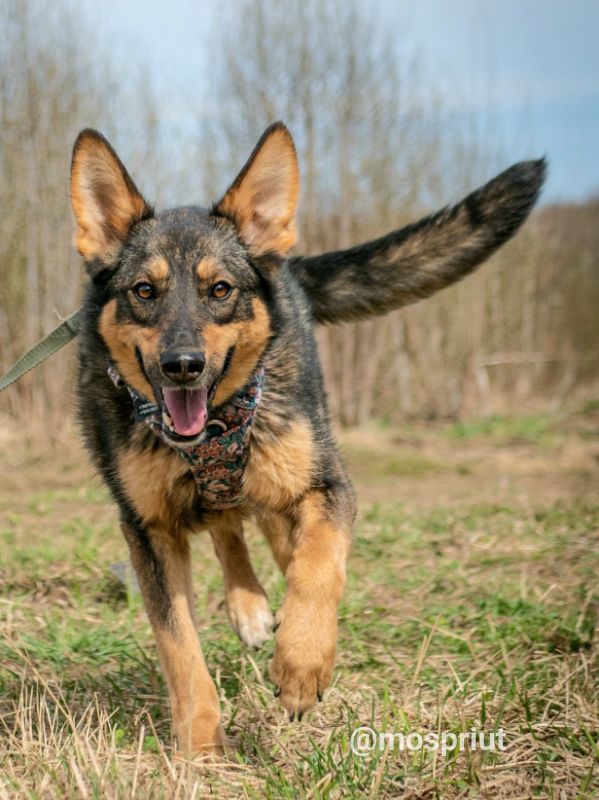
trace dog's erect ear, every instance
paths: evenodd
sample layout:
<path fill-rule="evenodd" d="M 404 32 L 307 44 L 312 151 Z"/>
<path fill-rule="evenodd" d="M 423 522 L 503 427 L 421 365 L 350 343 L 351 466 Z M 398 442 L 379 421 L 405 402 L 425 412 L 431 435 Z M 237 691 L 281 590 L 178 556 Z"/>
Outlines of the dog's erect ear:
<path fill-rule="evenodd" d="M 285 126 L 278 122 L 270 126 L 262 136 L 246 164 L 224 196 L 214 207 L 213 213 L 230 218 L 235 224 L 241 239 L 255 256 L 273 253 L 284 257 L 293 246 L 297 239 L 295 217 L 299 193 L 299 171 L 293 139 Z"/>
<path fill-rule="evenodd" d="M 113 264 L 130 230 L 135 223 L 152 215 L 152 209 L 146 202 L 129 176 L 125 168 L 107 140 L 95 130 L 87 129 L 80 133 L 75 143 L 72 157 L 70 190 L 72 206 L 77 226 L 76 247 L 83 257 L 92 275 Z"/>

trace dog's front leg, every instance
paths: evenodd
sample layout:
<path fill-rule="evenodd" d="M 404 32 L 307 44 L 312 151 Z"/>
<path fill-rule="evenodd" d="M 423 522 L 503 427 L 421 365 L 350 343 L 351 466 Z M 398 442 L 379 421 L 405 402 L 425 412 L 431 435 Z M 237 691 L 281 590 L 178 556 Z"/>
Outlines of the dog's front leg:
<path fill-rule="evenodd" d="M 349 547 L 350 530 L 353 513 L 343 497 L 334 497 L 330 492 L 311 492 L 299 502 L 294 512 L 295 522 L 289 529 L 289 559 L 284 569 L 287 582 L 286 597 L 277 615 L 276 647 L 270 670 L 272 680 L 280 691 L 280 701 L 293 717 L 296 713 L 300 716 L 319 699 L 331 680 L 336 649 L 338 605 L 345 585 L 345 564 Z"/>
<path fill-rule="evenodd" d="M 130 523 L 123 527 L 146 607 L 156 639 L 162 668 L 168 685 L 172 712 L 173 728 L 179 748 L 187 754 L 223 754 L 225 745 L 225 736 L 221 725 L 219 702 L 215 686 L 208 672 L 197 635 L 194 619 L 189 546 L 186 533 L 173 534 L 156 527 Z"/>
<path fill-rule="evenodd" d="M 213 542 L 214 548 L 223 571 L 227 612 L 232 627 L 243 642 L 248 646 L 259 647 L 272 635 L 273 619 L 265 592 L 254 572 L 244 538 L 242 516 L 238 510 L 228 510 L 215 513 L 208 518 L 207 523 Z"/>

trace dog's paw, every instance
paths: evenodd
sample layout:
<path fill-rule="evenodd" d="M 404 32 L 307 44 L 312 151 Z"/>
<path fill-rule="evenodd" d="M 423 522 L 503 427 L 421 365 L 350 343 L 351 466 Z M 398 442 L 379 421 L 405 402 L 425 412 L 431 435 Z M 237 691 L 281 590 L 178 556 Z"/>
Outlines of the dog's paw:
<path fill-rule="evenodd" d="M 237 587 L 229 592 L 226 603 L 228 616 L 231 624 L 238 636 L 247 646 L 259 648 L 272 634 L 273 628 L 273 616 L 270 610 L 266 596 L 262 593 L 253 592 Z"/>
<path fill-rule="evenodd" d="M 173 727 L 177 744 L 175 755 L 186 758 L 225 758 L 232 753 L 221 722 L 219 711 L 211 712 L 205 710 L 200 713 L 196 714 L 191 721 L 185 718 L 173 718 Z"/>
<path fill-rule="evenodd" d="M 324 608 L 288 597 L 277 614 L 276 625 L 276 643 L 274 655 L 270 667 L 270 677 L 277 688 L 276 693 L 281 703 L 290 715 L 290 719 L 301 718 L 304 712 L 320 700 L 332 677 L 336 648 L 337 630 L 336 607 Z"/>

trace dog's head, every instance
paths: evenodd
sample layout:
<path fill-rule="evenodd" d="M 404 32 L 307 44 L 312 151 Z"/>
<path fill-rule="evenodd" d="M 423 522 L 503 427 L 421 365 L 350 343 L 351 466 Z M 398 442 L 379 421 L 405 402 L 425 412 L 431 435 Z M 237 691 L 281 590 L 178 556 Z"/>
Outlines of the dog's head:
<path fill-rule="evenodd" d="M 71 199 L 77 227 L 76 244 L 101 299 L 99 331 L 120 374 L 128 384 L 150 399 L 154 398 L 163 411 L 165 434 L 179 444 L 192 443 L 201 437 L 210 404 L 218 406 L 245 384 L 257 365 L 272 333 L 269 310 L 270 280 L 296 239 L 295 216 L 299 190 L 299 173 L 292 137 L 280 122 L 266 130 L 241 172 L 222 198 L 209 212 L 193 206 L 155 214 L 138 190 L 106 138 L 91 129 L 82 132 L 75 143 L 71 173 Z"/>

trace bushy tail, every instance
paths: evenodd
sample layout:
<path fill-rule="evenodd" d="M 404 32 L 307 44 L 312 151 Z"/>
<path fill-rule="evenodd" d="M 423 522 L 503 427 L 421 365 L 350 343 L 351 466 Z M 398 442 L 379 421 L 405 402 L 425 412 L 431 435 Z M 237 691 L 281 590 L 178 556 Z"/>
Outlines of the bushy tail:
<path fill-rule="evenodd" d="M 514 165 L 468 196 L 458 204 L 373 241 L 345 250 L 309 257 L 295 257 L 290 260 L 289 267 L 306 292 L 312 304 L 315 321 L 332 323 L 378 315 L 425 298 L 466 276 L 513 235 L 524 221 L 537 199 L 545 176 L 545 160 L 527 161 Z"/>

